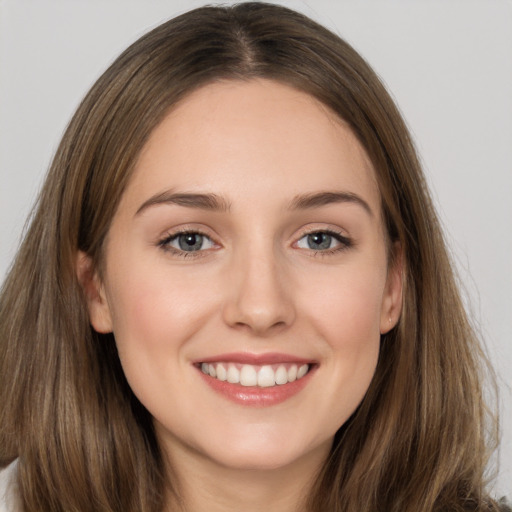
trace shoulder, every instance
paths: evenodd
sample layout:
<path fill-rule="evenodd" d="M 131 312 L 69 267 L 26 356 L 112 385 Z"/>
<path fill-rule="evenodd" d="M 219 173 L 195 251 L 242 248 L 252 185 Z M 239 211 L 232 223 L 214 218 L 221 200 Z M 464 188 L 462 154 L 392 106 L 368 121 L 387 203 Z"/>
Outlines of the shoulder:
<path fill-rule="evenodd" d="M 15 507 L 15 488 L 16 484 L 15 479 L 17 468 L 17 461 L 15 461 L 8 466 L 0 470 L 0 512 L 17 512 L 17 507 Z"/>

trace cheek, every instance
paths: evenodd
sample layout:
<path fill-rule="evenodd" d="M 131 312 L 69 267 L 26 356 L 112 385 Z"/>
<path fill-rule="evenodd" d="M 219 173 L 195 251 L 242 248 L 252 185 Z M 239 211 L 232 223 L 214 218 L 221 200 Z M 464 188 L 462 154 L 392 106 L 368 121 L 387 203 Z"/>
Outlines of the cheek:
<path fill-rule="evenodd" d="M 321 338 L 323 357 L 320 369 L 325 378 L 324 392 L 316 400 L 318 407 L 324 409 L 335 432 L 350 416 L 361 402 L 372 380 L 378 360 L 380 345 L 380 313 L 384 281 L 381 274 L 374 272 L 355 272 L 345 275 L 333 276 L 324 282 L 323 292 L 309 293 L 307 300 L 308 306 L 304 303 L 304 309 L 309 311 L 309 321 Z"/>
<path fill-rule="evenodd" d="M 212 303 L 214 297 L 205 293 L 204 288 L 195 279 L 180 282 L 179 275 L 169 275 L 168 270 L 149 265 L 139 268 L 132 267 L 131 274 L 111 274 L 108 291 L 113 319 L 113 328 L 119 357 L 127 380 L 134 393 L 155 418 L 166 417 L 167 411 L 176 409 L 185 410 L 184 417 L 191 416 L 194 412 L 188 409 L 190 404 L 182 403 L 183 397 L 179 390 L 190 377 L 187 372 L 187 351 L 194 342 L 195 334 L 203 328 L 209 317 L 207 312 L 213 309 Z"/>
<path fill-rule="evenodd" d="M 315 323 L 319 331 L 322 332 L 333 348 L 344 345 L 353 346 L 354 349 L 380 338 L 380 318 L 383 292 L 385 280 L 382 273 L 375 272 L 374 267 L 371 271 L 349 272 L 328 276 L 324 279 L 316 281 L 315 291 L 304 294 L 303 303 L 303 309 L 310 312 L 311 321 Z"/>
<path fill-rule="evenodd" d="M 338 376 L 342 381 L 342 385 L 354 390 L 355 395 L 361 399 L 373 376 L 377 361 L 380 347 L 379 314 L 379 299 L 367 289 L 361 287 L 345 293 L 336 301 L 332 301 L 330 310 L 325 310 L 328 316 L 323 323 L 323 333 L 331 352 L 331 364 L 336 367 Z"/>
<path fill-rule="evenodd" d="M 110 287 L 110 302 L 113 313 L 114 326 L 116 331 L 142 335 L 146 332 L 161 332 L 165 334 L 168 342 L 171 336 L 179 330 L 193 329 L 195 324 L 193 320 L 211 300 L 207 292 L 209 288 L 199 286 L 195 279 L 188 276 L 187 280 L 180 279 L 179 273 L 169 273 L 149 266 L 145 268 L 135 270 L 128 274 L 115 276 Z M 149 342 L 151 338 L 136 336 L 140 340 Z"/>
<path fill-rule="evenodd" d="M 183 347 L 203 325 L 207 316 L 205 312 L 212 309 L 213 296 L 206 293 L 203 286 L 198 286 L 194 279 L 180 280 L 179 275 L 172 275 L 157 267 L 149 265 L 141 268 L 133 267 L 130 273 L 111 274 L 108 290 L 109 302 L 113 320 L 113 328 L 119 355 L 128 380 L 137 387 L 136 383 L 131 381 L 153 378 L 158 374 L 170 371 L 168 367 L 171 362 L 181 357 Z"/>

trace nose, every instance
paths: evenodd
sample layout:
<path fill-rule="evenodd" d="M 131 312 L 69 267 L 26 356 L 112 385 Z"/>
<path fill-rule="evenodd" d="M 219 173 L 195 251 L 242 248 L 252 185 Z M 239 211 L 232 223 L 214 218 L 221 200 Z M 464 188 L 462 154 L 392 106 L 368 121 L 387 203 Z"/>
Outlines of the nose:
<path fill-rule="evenodd" d="M 255 335 L 262 337 L 268 336 L 286 329 L 294 322 L 296 314 L 293 300 L 291 283 L 287 279 L 287 272 L 283 263 L 279 264 L 271 249 L 265 254 L 248 254 L 242 255 L 231 265 L 227 279 L 231 283 L 228 287 L 229 292 L 224 305 L 223 314 L 224 320 L 230 327 L 248 331 Z"/>

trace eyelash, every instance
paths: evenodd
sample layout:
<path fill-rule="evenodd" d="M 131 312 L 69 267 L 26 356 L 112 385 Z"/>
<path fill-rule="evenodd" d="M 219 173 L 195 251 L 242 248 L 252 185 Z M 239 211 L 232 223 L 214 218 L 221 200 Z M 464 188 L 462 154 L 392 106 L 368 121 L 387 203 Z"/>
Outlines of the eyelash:
<path fill-rule="evenodd" d="M 331 255 L 338 254 L 351 248 L 354 246 L 353 240 L 339 232 L 334 230 L 328 229 L 313 229 L 313 230 L 302 233 L 296 244 L 305 237 L 316 234 L 324 234 L 330 236 L 336 240 L 340 244 L 333 248 L 323 250 L 319 250 L 309 249 L 310 255 L 313 257 L 327 257 Z"/>
<path fill-rule="evenodd" d="M 176 256 L 184 258 L 196 258 L 205 256 L 206 250 L 186 251 L 177 249 L 169 245 L 172 241 L 183 235 L 199 235 L 209 240 L 213 244 L 217 244 L 205 233 L 196 229 L 182 229 L 167 235 L 157 242 L 157 246 L 161 248 L 164 252 L 169 252 Z M 334 230 L 326 229 L 319 229 L 303 232 L 294 245 L 307 236 L 318 234 L 324 234 L 332 237 L 340 244 L 333 248 L 323 250 L 305 249 L 306 251 L 310 252 L 312 257 L 324 257 L 342 252 L 352 248 L 354 244 L 352 240 L 341 233 Z"/>
<path fill-rule="evenodd" d="M 185 229 L 181 230 L 178 230 L 166 235 L 163 239 L 159 240 L 157 244 L 163 251 L 171 253 L 176 256 L 184 258 L 196 258 L 200 257 L 205 256 L 205 250 L 189 251 L 180 250 L 175 248 L 170 245 L 171 242 L 176 239 L 180 236 L 187 235 L 198 235 L 203 237 L 209 240 L 213 244 L 217 244 L 207 234 L 199 230 L 195 229 Z"/>

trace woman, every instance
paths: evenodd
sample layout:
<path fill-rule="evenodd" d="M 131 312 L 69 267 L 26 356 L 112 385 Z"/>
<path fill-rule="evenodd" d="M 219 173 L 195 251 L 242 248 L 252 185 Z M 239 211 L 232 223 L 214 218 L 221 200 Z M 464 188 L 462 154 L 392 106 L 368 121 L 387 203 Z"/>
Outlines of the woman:
<path fill-rule="evenodd" d="M 282 7 L 250 2 L 233 7 L 200 8 L 161 25 L 126 50 L 95 84 L 72 119 L 56 155 L 24 242 L 3 288 L 0 309 L 1 369 L 0 460 L 7 469 L 8 497 L 14 510 L 277 510 L 346 511 L 361 510 L 499 510 L 485 492 L 484 471 L 489 454 L 486 433 L 495 431 L 480 394 L 484 359 L 463 309 L 442 237 L 410 138 L 393 102 L 368 65 L 342 40 L 303 16 Z"/>

